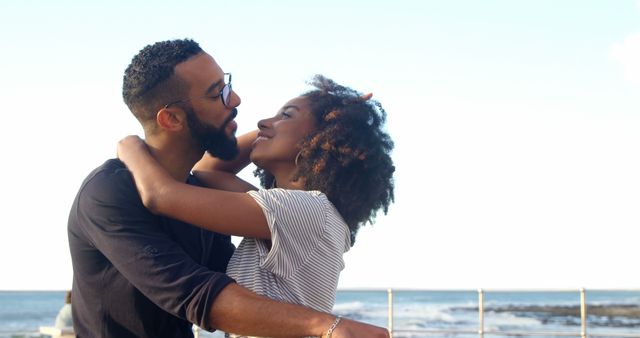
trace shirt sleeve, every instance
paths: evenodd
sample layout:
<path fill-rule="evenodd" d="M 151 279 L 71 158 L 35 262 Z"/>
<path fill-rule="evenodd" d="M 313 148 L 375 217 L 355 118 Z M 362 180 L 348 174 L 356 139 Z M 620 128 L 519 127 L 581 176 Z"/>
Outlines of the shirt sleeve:
<path fill-rule="evenodd" d="M 208 330 L 213 330 L 209 323 L 209 312 L 214 299 L 223 288 L 234 280 L 222 273 L 212 271 L 196 263 L 163 229 L 162 218 L 152 214 L 144 207 L 136 190 L 129 172 L 123 169 L 112 171 L 99 172 L 82 188 L 79 198 L 79 205 L 76 211 L 87 237 L 92 243 L 115 267 L 124 277 L 154 303 L 166 311 Z"/>
<path fill-rule="evenodd" d="M 327 215 L 326 208 L 328 201 L 325 195 L 317 191 L 310 191 L 275 189 L 268 189 L 248 192 L 261 207 L 265 215 L 271 234 L 271 248 L 261 262 L 261 267 L 268 270 L 281 277 L 285 278 L 289 277 L 308 261 L 310 256 L 317 248 L 320 241 L 325 237 L 327 224 Z"/>

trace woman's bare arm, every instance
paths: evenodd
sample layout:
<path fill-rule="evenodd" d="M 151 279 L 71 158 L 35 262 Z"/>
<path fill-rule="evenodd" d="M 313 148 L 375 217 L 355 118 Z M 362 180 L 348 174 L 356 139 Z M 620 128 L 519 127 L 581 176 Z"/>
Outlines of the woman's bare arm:
<path fill-rule="evenodd" d="M 222 171 L 235 174 L 239 172 L 251 163 L 249 155 L 250 155 L 252 148 L 252 144 L 255 140 L 259 130 L 255 130 L 237 137 L 239 153 L 234 160 L 228 161 L 224 161 L 214 157 L 206 153 L 200 161 L 194 166 L 194 170 L 201 171 Z"/>
<path fill-rule="evenodd" d="M 244 192 L 231 192 L 194 186 L 179 182 L 169 175 L 159 163 L 152 157 L 143 141 L 138 136 L 129 136 L 118 142 L 118 156 L 127 165 L 133 176 L 144 205 L 153 212 L 183 221 L 213 231 L 230 235 L 267 239 L 271 237 L 265 216 L 261 208 L 253 198 Z"/>
<path fill-rule="evenodd" d="M 235 159 L 228 161 L 224 161 L 214 157 L 207 153 L 203 157 L 193 168 L 193 174 L 206 186 L 212 188 L 228 191 L 244 192 L 252 190 L 257 190 L 255 186 L 237 176 L 239 172 L 251 163 L 249 157 L 251 150 L 252 144 L 257 136 L 258 131 L 256 130 L 237 137 L 239 152 Z"/>

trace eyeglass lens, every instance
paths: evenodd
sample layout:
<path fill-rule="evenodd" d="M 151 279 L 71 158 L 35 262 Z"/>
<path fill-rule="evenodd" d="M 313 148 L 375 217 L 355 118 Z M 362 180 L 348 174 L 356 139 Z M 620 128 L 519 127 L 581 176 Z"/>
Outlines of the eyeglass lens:
<path fill-rule="evenodd" d="M 225 85 L 222 90 L 222 100 L 224 105 L 227 106 L 229 105 L 231 90 L 232 90 L 231 85 L 231 75 L 232 74 L 228 73 L 224 75 L 228 78 Z"/>
<path fill-rule="evenodd" d="M 227 106 L 228 106 L 229 102 L 229 98 L 231 90 L 231 85 L 229 84 L 227 84 L 223 87 L 222 92 L 222 100 L 224 105 Z"/>

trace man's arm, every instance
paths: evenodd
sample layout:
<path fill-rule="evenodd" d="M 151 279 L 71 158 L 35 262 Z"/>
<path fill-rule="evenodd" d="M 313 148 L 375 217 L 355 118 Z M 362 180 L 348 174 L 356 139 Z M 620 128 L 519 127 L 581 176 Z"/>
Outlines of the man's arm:
<path fill-rule="evenodd" d="M 336 318 L 330 314 L 319 312 L 302 306 L 274 301 L 270 299 L 256 294 L 236 284 L 230 284 L 223 289 L 215 299 L 210 311 L 210 322 L 212 326 L 224 331 L 244 335 L 276 337 L 325 337 L 326 333 Z M 385 338 L 389 337 L 388 331 L 383 328 L 351 320 L 343 319 L 333 332 L 331 338 L 361 338 L 365 337 L 378 338 Z"/>

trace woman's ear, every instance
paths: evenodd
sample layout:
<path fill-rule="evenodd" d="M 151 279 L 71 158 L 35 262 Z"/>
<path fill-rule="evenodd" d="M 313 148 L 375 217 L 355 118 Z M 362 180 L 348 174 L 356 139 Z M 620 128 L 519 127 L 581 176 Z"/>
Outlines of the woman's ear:
<path fill-rule="evenodd" d="M 184 110 L 168 107 L 170 108 L 163 108 L 158 111 L 156 115 L 156 122 L 159 127 L 165 130 L 177 132 L 182 130 L 186 121 L 185 114 Z"/>

